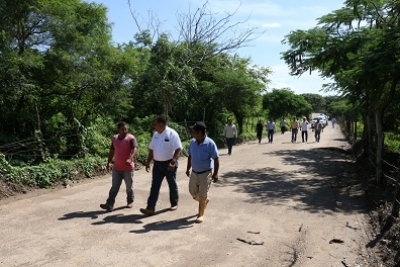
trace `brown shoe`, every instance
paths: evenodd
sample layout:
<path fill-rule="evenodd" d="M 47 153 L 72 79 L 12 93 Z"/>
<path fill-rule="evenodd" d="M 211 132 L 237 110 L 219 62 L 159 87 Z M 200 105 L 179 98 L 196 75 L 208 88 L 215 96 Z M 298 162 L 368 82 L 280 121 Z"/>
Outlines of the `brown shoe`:
<path fill-rule="evenodd" d="M 155 214 L 155 212 L 156 211 L 152 210 L 146 208 L 146 209 L 141 208 L 140 211 L 142 213 L 146 215 L 150 216 Z"/>
<path fill-rule="evenodd" d="M 112 212 L 113 210 L 113 206 L 111 206 L 106 203 L 104 204 L 100 204 L 100 208 L 107 210 L 107 212 Z"/>
<path fill-rule="evenodd" d="M 178 205 L 174 205 L 176 206 L 171 206 L 170 209 L 172 211 L 174 211 L 178 209 Z"/>
<path fill-rule="evenodd" d="M 133 202 L 129 202 L 131 203 L 128 203 L 126 207 L 128 208 L 132 208 L 133 206 Z"/>

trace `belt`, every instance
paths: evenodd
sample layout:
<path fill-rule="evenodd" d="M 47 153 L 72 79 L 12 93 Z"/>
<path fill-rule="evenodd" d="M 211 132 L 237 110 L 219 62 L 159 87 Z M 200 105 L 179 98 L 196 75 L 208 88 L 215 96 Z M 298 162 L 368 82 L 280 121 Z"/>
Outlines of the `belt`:
<path fill-rule="evenodd" d="M 200 172 L 192 171 L 197 174 L 202 174 L 207 172 L 211 172 L 211 169 L 208 170 Z"/>
<path fill-rule="evenodd" d="M 154 162 L 161 163 L 166 163 L 171 161 L 173 159 L 171 159 L 164 161 L 160 161 L 154 160 Z"/>

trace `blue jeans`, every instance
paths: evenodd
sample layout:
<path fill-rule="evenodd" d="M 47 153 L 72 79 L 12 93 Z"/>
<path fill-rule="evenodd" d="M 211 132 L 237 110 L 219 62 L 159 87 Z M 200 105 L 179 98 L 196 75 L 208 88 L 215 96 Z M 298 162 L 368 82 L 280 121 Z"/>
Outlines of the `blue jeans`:
<path fill-rule="evenodd" d="M 270 130 L 269 128 L 268 133 L 268 139 L 271 144 L 273 142 L 273 138 L 274 130 Z"/>
<path fill-rule="evenodd" d="M 150 191 L 150 195 L 147 202 L 147 209 L 151 210 L 155 210 L 155 208 L 159 195 L 160 188 L 164 177 L 166 177 L 169 187 L 170 196 L 170 200 L 171 206 L 177 206 L 179 198 L 178 195 L 178 188 L 176 180 L 176 171 L 177 173 L 178 162 L 176 162 L 175 169 L 172 171 L 168 170 L 168 168 L 170 161 L 160 162 L 154 161 L 152 172 L 152 183 Z"/>
<path fill-rule="evenodd" d="M 297 138 L 298 129 L 292 129 L 292 142 L 296 142 Z"/>
<path fill-rule="evenodd" d="M 134 201 L 133 180 L 134 170 L 122 171 L 117 170 L 113 169 L 112 172 L 112 186 L 109 192 L 109 196 L 107 200 L 107 204 L 110 206 L 113 206 L 115 202 L 115 199 L 119 191 L 122 181 L 123 180 L 125 181 L 127 197 L 127 202 L 128 204 L 133 202 Z"/>
<path fill-rule="evenodd" d="M 308 131 L 302 131 L 302 142 L 305 142 L 303 141 L 307 142 L 308 140 Z"/>
<path fill-rule="evenodd" d="M 320 141 L 320 137 L 321 131 L 316 130 L 315 133 L 315 138 L 316 142 L 319 142 Z"/>
<path fill-rule="evenodd" d="M 234 142 L 234 138 L 226 138 L 226 140 L 228 148 L 228 154 L 231 154 L 232 152 L 232 147 Z"/>

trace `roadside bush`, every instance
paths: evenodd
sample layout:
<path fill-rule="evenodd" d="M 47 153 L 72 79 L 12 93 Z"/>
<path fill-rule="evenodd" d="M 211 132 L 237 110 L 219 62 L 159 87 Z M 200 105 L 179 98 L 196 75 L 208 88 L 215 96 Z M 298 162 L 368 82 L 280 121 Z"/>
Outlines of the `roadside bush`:
<path fill-rule="evenodd" d="M 48 187 L 56 183 L 68 180 L 76 180 L 83 177 L 89 178 L 97 175 L 104 174 L 105 170 L 105 160 L 96 156 L 86 156 L 88 157 L 73 160 L 65 161 L 57 159 L 50 159 L 45 162 L 35 166 L 19 167 L 11 166 L 5 159 L 4 155 L 0 153 L 0 179 L 5 180 L 3 181 L 14 183 L 30 186 L 36 186 L 44 188 Z"/>

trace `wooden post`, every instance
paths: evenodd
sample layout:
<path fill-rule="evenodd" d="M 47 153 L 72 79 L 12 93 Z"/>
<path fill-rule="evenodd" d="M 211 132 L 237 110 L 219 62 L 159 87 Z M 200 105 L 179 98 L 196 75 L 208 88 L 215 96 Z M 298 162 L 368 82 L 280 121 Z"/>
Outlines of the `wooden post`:
<path fill-rule="evenodd" d="M 399 213 L 400 203 L 399 205 L 400 199 L 400 184 L 399 186 L 400 180 L 400 167 L 397 171 L 397 181 L 394 194 L 392 208 L 391 216 L 397 218 L 399 217 Z"/>

